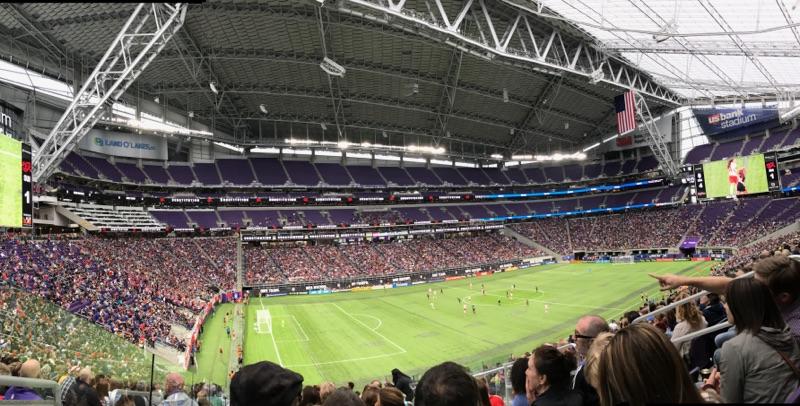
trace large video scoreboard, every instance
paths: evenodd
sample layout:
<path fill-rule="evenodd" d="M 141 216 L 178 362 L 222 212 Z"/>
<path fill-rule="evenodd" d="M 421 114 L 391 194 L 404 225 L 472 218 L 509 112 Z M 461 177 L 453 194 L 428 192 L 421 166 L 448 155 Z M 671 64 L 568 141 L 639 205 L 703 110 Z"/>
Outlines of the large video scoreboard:
<path fill-rule="evenodd" d="M 33 208 L 31 158 L 31 151 L 29 146 L 4 134 L 0 134 L 0 227 L 12 228 L 33 227 Z"/>
<path fill-rule="evenodd" d="M 693 166 L 694 181 L 697 198 L 710 198 L 731 197 L 780 190 L 780 179 L 777 160 L 774 155 L 755 154 L 752 155 L 711 162 Z"/>

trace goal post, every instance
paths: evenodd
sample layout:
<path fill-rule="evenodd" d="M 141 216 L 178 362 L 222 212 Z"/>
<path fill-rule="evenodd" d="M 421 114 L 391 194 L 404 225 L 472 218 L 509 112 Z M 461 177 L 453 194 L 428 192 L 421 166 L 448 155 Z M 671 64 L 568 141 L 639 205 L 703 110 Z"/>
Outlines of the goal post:
<path fill-rule="evenodd" d="M 269 309 L 262 309 L 257 311 L 257 318 L 256 322 L 257 328 L 261 333 L 272 334 L 272 318 Z"/>
<path fill-rule="evenodd" d="M 613 263 L 626 264 L 633 264 L 634 262 L 634 256 L 630 255 L 625 255 L 621 256 L 616 256 L 611 258 L 611 262 Z"/>

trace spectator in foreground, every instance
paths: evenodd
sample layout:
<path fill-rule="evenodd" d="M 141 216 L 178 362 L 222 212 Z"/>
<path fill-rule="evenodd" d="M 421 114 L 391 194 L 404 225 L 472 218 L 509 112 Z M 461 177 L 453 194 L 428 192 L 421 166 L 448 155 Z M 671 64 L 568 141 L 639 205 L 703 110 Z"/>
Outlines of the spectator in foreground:
<path fill-rule="evenodd" d="M 405 406 L 405 396 L 398 388 L 387 387 L 379 390 L 379 396 L 377 406 Z"/>
<path fill-rule="evenodd" d="M 380 389 L 370 386 L 365 386 L 361 394 L 361 398 L 367 406 L 375 406 L 378 401 Z"/>
<path fill-rule="evenodd" d="M 414 401 L 414 393 L 411 387 L 411 378 L 407 375 L 401 372 L 399 369 L 396 368 L 391 371 L 393 383 L 395 387 L 405 394 L 406 400 L 410 401 Z"/>
<path fill-rule="evenodd" d="M 264 404 L 268 404 L 272 406 L 294 406 L 299 402 L 302 389 L 303 377 L 299 374 L 268 361 L 262 361 L 242 368 L 235 374 L 230 384 L 230 406 L 246 406 Z M 354 396 L 353 391 L 346 391 Z"/>
<path fill-rule="evenodd" d="M 322 406 L 363 406 L 366 404 L 348 387 L 341 387 L 330 393 L 322 404 Z"/>
<path fill-rule="evenodd" d="M 571 388 L 577 390 L 581 395 L 585 406 L 594 406 L 599 405 L 599 398 L 594 388 L 586 381 L 583 369 L 586 355 L 589 348 L 597 336 L 601 333 L 610 331 L 609 326 L 602 317 L 594 315 L 587 315 L 580 318 L 576 324 L 574 335 L 577 354 L 581 363 L 580 364 L 572 382 Z"/>
<path fill-rule="evenodd" d="M 719 365 L 719 374 L 713 374 L 707 383 L 712 386 L 719 387 L 721 396 L 725 402 L 764 403 L 783 403 L 797 386 L 800 379 L 794 366 L 800 362 L 800 349 L 794 340 L 777 307 L 767 286 L 756 279 L 735 279 L 729 284 L 726 292 L 728 317 L 736 327 L 737 335 L 723 345 Z"/>
<path fill-rule="evenodd" d="M 11 401 L 42 400 L 42 399 L 37 392 L 30 388 L 14 386 L 10 386 L 6 391 L 4 395 L 4 401 Z M 39 378 L 41 369 L 40 364 L 37 360 L 30 359 L 21 364 L 18 373 L 19 377 L 28 378 Z"/>
<path fill-rule="evenodd" d="M 321 403 L 324 403 L 328 396 L 336 390 L 335 384 L 333 382 L 328 381 L 324 382 L 320 385 L 320 391 L 319 391 Z"/>
<path fill-rule="evenodd" d="M 573 353 L 559 351 L 555 346 L 544 345 L 537 348 L 530 357 L 526 374 L 526 387 L 533 396 L 531 406 L 548 406 L 552 405 L 579 406 L 584 405 L 580 393 L 570 388 L 571 379 L 570 372 L 577 367 L 577 362 Z"/>
<path fill-rule="evenodd" d="M 189 396 L 184 390 L 185 382 L 183 376 L 176 372 L 170 372 L 165 378 L 165 395 L 166 397 L 162 403 L 162 406 L 197 406 L 197 403 L 192 399 Z"/>
<path fill-rule="evenodd" d="M 684 364 L 674 345 L 656 328 L 646 323 L 637 323 L 616 332 L 600 355 L 596 381 L 601 383 L 598 388 L 601 406 L 611 406 L 623 403 L 638 405 L 654 403 L 702 403 L 703 399 L 692 381 Z"/>
<path fill-rule="evenodd" d="M 445 362 L 431 368 L 425 372 L 416 387 L 414 405 L 419 406 L 479 406 L 478 388 L 473 378 L 469 375 L 464 367 L 452 362 Z"/>
<path fill-rule="evenodd" d="M 677 307 L 676 313 L 676 317 L 679 322 L 676 326 L 670 338 L 673 342 L 677 339 L 688 334 L 695 332 L 707 327 L 708 323 L 699 310 L 697 306 L 692 300 Z M 675 344 L 683 360 L 688 356 L 691 343 L 691 341 L 686 341 L 682 343 Z M 683 293 L 675 300 L 682 300 L 689 297 L 687 293 Z"/>
<path fill-rule="evenodd" d="M 504 406 L 503 399 L 495 394 L 490 394 L 490 390 L 489 385 L 487 381 L 484 377 L 476 378 L 476 383 L 478 387 L 479 391 L 479 395 L 481 403 L 486 406 Z"/>
<path fill-rule="evenodd" d="M 321 404 L 321 399 L 318 386 L 305 386 L 302 391 L 301 400 L 298 406 L 312 406 Z"/>
<path fill-rule="evenodd" d="M 603 332 L 596 337 L 586 354 L 582 370 L 586 380 L 596 391 L 600 382 L 597 379 L 599 361 L 600 355 L 608 344 L 614 335 L 613 333 Z M 599 401 L 599 396 L 597 400 Z"/>
<path fill-rule="evenodd" d="M 94 380 L 94 374 L 87 366 L 79 371 L 78 378 L 73 386 L 75 395 L 76 405 L 101 406 L 101 402 L 97 393 L 91 384 Z"/>
<path fill-rule="evenodd" d="M 510 374 L 512 389 L 512 393 L 513 397 L 511 406 L 529 406 L 529 403 L 527 399 L 525 387 L 526 377 L 526 372 L 528 365 L 529 357 L 523 357 L 518 359 L 513 363 Z"/>

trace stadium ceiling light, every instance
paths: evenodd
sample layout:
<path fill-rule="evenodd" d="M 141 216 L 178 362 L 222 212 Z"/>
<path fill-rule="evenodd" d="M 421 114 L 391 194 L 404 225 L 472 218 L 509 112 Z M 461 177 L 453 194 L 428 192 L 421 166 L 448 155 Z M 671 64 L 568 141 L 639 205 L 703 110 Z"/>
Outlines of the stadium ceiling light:
<path fill-rule="evenodd" d="M 280 153 L 280 149 L 279 148 L 271 147 L 255 147 L 250 149 L 251 154 L 252 153 L 263 153 L 276 154 Z"/>
<path fill-rule="evenodd" d="M 325 123 L 321 121 L 320 126 L 321 127 L 323 131 L 327 130 L 327 127 Z"/>
<path fill-rule="evenodd" d="M 211 81 L 213 82 L 209 82 L 209 86 L 211 90 L 214 94 L 218 94 L 219 92 L 217 88 L 216 87 L 215 82 Z"/>
<path fill-rule="evenodd" d="M 343 77 L 346 72 L 345 68 L 329 58 L 325 56 L 320 64 L 321 69 L 329 75 L 332 76 Z"/>
<path fill-rule="evenodd" d="M 345 140 L 337 143 L 338 148 L 341 149 L 346 149 L 350 146 L 350 142 Z"/>
<path fill-rule="evenodd" d="M 511 159 L 515 161 L 524 160 L 529 160 L 533 159 L 533 155 L 527 154 L 525 155 L 512 155 Z"/>
<path fill-rule="evenodd" d="M 603 140 L 602 142 L 605 143 L 615 139 L 619 137 L 619 134 L 616 134 Z"/>
<path fill-rule="evenodd" d="M 602 144 L 599 142 L 597 142 L 583 149 L 583 152 L 586 152 L 595 148 L 596 148 Z"/>
<path fill-rule="evenodd" d="M 260 104 L 259 107 L 260 111 L 264 114 L 268 114 L 268 111 L 265 105 L 264 104 Z"/>
<path fill-rule="evenodd" d="M 509 97 L 508 92 L 506 88 L 503 88 L 503 101 L 504 103 L 508 103 L 509 101 Z"/>
<path fill-rule="evenodd" d="M 237 147 L 226 143 L 220 142 L 216 142 L 215 140 L 214 144 L 225 149 L 227 149 L 235 152 L 242 153 L 245 149 L 241 147 Z"/>
<path fill-rule="evenodd" d="M 491 154 L 490 157 L 494 159 L 497 159 L 502 160 L 503 158 L 504 157 L 500 154 Z"/>

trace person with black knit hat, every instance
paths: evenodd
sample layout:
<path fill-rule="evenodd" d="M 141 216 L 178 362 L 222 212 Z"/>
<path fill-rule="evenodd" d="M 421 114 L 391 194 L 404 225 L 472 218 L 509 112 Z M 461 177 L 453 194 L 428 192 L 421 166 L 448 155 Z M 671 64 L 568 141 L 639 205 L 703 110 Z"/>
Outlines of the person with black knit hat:
<path fill-rule="evenodd" d="M 230 386 L 230 394 L 231 406 L 296 406 L 299 402 L 302 389 L 303 376 L 269 361 L 262 361 L 242 368 L 233 376 Z"/>

